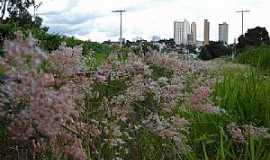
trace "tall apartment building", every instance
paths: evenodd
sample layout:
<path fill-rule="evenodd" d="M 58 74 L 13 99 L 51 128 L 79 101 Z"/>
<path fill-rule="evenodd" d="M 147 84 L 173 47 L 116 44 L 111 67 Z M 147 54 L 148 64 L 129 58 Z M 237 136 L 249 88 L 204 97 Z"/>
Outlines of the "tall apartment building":
<path fill-rule="evenodd" d="M 191 26 L 191 30 L 192 44 L 195 45 L 197 41 L 197 27 L 195 22 L 192 22 Z"/>
<path fill-rule="evenodd" d="M 229 25 L 228 24 L 224 22 L 223 24 L 219 24 L 219 41 L 223 42 L 227 44 L 228 44 L 228 39 Z"/>
<path fill-rule="evenodd" d="M 210 30 L 210 23 L 206 18 L 204 21 L 204 45 L 209 45 Z"/>
<path fill-rule="evenodd" d="M 189 22 L 186 20 L 185 20 L 181 22 L 177 21 L 174 22 L 174 40 L 177 45 L 182 45 L 180 44 L 187 45 L 188 45 L 188 35 L 191 33 L 190 26 Z"/>

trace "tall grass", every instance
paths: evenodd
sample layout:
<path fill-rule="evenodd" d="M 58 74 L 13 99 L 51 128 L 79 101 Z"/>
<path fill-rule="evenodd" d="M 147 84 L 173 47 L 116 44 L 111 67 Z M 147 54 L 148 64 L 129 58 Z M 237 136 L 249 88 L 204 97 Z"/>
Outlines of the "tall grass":
<path fill-rule="evenodd" d="M 222 107 L 235 117 L 237 118 L 238 122 L 245 124 L 254 124 L 258 126 L 262 126 L 270 128 L 270 78 L 262 75 L 254 69 L 242 70 L 238 70 L 226 71 L 223 80 L 218 82 L 215 88 L 214 96 L 218 106 Z"/>
<path fill-rule="evenodd" d="M 270 46 L 260 46 L 262 47 L 254 48 L 249 48 L 245 49 L 242 53 L 238 55 L 237 59 L 240 63 L 247 64 L 251 64 L 253 66 L 261 68 L 259 69 L 267 70 L 269 74 L 270 72 Z"/>

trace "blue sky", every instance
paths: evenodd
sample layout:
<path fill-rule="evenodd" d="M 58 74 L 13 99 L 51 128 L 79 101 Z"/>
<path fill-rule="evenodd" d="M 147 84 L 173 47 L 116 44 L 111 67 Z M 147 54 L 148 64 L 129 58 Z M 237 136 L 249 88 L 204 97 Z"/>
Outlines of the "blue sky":
<path fill-rule="evenodd" d="M 124 37 L 131 40 L 136 37 L 141 37 L 150 40 L 153 35 L 163 38 L 173 38 L 173 22 L 177 20 L 181 21 L 185 19 L 191 22 L 196 22 L 198 28 L 197 32 L 199 41 L 203 39 L 203 23 L 204 19 L 208 19 L 210 22 L 210 32 L 211 40 L 218 40 L 218 23 L 228 22 L 229 26 L 229 38 L 230 42 L 233 42 L 234 38 L 238 37 L 241 32 L 241 15 L 236 13 L 237 10 L 246 9 L 252 10 L 251 12 L 245 15 L 245 29 L 260 26 L 266 27 L 270 31 L 270 21 L 268 17 L 270 13 L 269 7 L 270 5 L 270 0 L 60 0 L 42 0 L 43 4 L 39 9 L 38 13 L 44 20 L 44 25 L 50 27 L 50 32 L 53 32 L 67 35 L 71 35 L 84 40 L 100 41 L 109 40 L 117 40 L 119 36 L 119 15 L 111 12 L 112 10 L 119 9 L 126 9 L 127 11 L 124 15 L 123 19 L 124 29 Z"/>

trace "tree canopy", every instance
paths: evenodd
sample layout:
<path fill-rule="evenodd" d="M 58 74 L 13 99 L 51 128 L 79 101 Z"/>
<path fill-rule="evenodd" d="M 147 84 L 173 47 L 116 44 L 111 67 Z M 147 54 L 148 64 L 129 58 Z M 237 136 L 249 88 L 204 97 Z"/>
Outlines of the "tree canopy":
<path fill-rule="evenodd" d="M 268 32 L 265 27 L 255 27 L 257 28 L 249 29 L 245 35 L 241 35 L 238 39 L 239 43 L 238 44 L 238 48 L 243 48 L 247 46 L 257 46 L 263 44 L 269 44 L 269 36 Z"/>
<path fill-rule="evenodd" d="M 209 45 L 204 46 L 202 49 L 199 57 L 201 58 L 199 59 L 207 60 L 214 59 L 212 58 L 217 58 L 222 56 L 229 55 L 233 52 L 232 51 L 231 47 L 227 46 L 225 46 L 223 42 L 218 42 L 210 41 Z"/>

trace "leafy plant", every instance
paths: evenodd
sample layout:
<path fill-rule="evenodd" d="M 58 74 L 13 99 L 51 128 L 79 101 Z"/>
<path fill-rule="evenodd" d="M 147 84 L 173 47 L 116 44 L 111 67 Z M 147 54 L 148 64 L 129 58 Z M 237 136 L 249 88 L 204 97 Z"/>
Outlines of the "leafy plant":
<path fill-rule="evenodd" d="M 150 68 L 151 69 L 153 70 L 152 77 L 154 80 L 157 80 L 162 77 L 171 78 L 173 74 L 173 71 L 170 70 L 166 68 L 159 65 L 151 65 Z"/>

